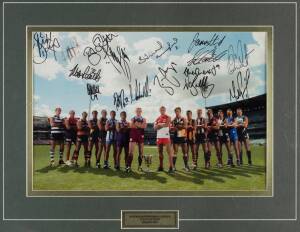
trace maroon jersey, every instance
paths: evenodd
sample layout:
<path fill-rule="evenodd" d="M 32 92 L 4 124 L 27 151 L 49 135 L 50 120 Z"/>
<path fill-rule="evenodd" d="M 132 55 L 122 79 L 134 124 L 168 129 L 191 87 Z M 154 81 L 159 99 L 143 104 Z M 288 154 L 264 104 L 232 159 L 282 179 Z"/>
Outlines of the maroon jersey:
<path fill-rule="evenodd" d="M 144 141 L 144 129 L 142 128 L 130 128 L 130 142 L 132 142 L 143 143 Z M 142 123 L 144 119 L 142 116 L 136 116 L 132 118 L 132 121 L 133 123 L 138 122 Z"/>

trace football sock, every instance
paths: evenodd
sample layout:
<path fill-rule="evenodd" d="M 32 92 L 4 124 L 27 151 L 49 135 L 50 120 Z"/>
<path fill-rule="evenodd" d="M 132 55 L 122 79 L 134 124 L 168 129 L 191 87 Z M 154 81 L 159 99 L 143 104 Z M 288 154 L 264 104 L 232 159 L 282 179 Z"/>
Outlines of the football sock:
<path fill-rule="evenodd" d="M 160 167 L 164 166 L 163 165 L 163 155 L 159 155 Z"/>
<path fill-rule="evenodd" d="M 183 156 L 184 164 L 186 167 L 188 164 L 188 156 L 186 155 Z"/>
<path fill-rule="evenodd" d="M 54 151 L 52 150 L 50 150 L 50 160 L 53 161 L 54 159 Z"/>
<path fill-rule="evenodd" d="M 222 164 L 222 153 L 218 152 L 220 153 L 217 153 L 217 157 L 219 165 L 220 164 Z"/>
<path fill-rule="evenodd" d="M 251 162 L 251 151 L 247 151 L 248 162 Z"/>
<path fill-rule="evenodd" d="M 230 164 L 233 164 L 233 154 L 231 153 L 229 153 L 229 158 L 228 156 Z"/>
<path fill-rule="evenodd" d="M 240 157 L 239 158 L 241 164 L 243 161 L 243 152 L 240 152 Z"/>
<path fill-rule="evenodd" d="M 207 154 L 208 158 L 208 162 L 210 162 L 211 152 L 212 151 L 208 151 Z"/>
<path fill-rule="evenodd" d="M 127 162 L 126 162 L 128 167 L 131 167 L 131 165 L 133 158 L 133 154 L 129 154 L 129 156 L 127 158 Z"/>
<path fill-rule="evenodd" d="M 62 160 L 63 158 L 63 152 L 61 150 L 59 153 L 59 159 Z"/>
<path fill-rule="evenodd" d="M 140 154 L 138 157 L 138 163 L 140 167 L 142 164 L 142 156 Z"/>
<path fill-rule="evenodd" d="M 78 159 L 78 153 L 79 155 L 78 151 L 74 150 L 74 152 L 72 158 L 73 160 L 77 161 Z"/>
<path fill-rule="evenodd" d="M 205 152 L 204 155 L 204 159 L 206 164 L 208 161 L 208 152 Z"/>
<path fill-rule="evenodd" d="M 176 164 L 177 156 L 173 156 L 173 164 L 175 167 Z"/>

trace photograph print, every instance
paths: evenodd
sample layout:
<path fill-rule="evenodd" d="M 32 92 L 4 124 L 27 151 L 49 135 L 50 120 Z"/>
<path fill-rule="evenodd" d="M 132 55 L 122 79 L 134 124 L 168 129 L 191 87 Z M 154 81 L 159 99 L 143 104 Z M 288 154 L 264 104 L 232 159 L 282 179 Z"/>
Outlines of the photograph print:
<path fill-rule="evenodd" d="M 101 196 L 112 195 L 201 196 L 205 195 L 264 196 L 272 195 L 272 69 L 272 27 L 90 27 L 32 27 L 27 28 L 28 101 L 31 107 L 28 111 L 28 195 L 97 195 Z"/>

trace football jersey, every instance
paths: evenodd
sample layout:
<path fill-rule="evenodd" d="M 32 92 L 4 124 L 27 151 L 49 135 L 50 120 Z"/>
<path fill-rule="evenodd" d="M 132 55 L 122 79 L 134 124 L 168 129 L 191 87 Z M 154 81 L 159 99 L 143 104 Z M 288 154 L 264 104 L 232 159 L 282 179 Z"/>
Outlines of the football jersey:
<path fill-rule="evenodd" d="M 188 140 L 193 140 L 195 136 L 194 130 L 193 126 L 195 125 L 195 120 L 193 119 L 189 120 L 188 119 L 187 126 L 188 126 L 187 129 L 187 136 Z"/>
<path fill-rule="evenodd" d="M 107 120 L 107 118 L 100 117 L 102 118 L 99 119 L 101 126 L 102 124 L 102 129 L 103 127 L 102 131 L 105 131 L 105 127 Z"/>
<path fill-rule="evenodd" d="M 173 126 L 176 127 L 180 126 L 184 126 L 184 118 L 182 117 L 179 118 L 175 117 L 172 122 Z M 179 137 L 186 137 L 186 129 L 184 128 L 180 129 L 179 129 L 175 131 L 174 136 Z"/>
<path fill-rule="evenodd" d="M 95 119 L 93 119 L 89 120 L 90 124 L 91 124 L 91 128 L 90 132 L 91 134 L 96 133 L 100 130 L 99 129 L 97 123 L 98 121 L 96 117 Z"/>
<path fill-rule="evenodd" d="M 110 128 L 107 132 L 107 140 L 115 140 L 116 138 L 116 127 L 117 121 L 118 120 L 114 119 L 111 118 L 107 120 L 107 123 Z"/>
<path fill-rule="evenodd" d="M 241 116 L 237 116 L 236 119 L 237 125 L 240 127 L 237 127 L 237 131 L 240 132 L 245 131 L 246 129 L 244 126 L 245 116 L 243 115 Z"/>
<path fill-rule="evenodd" d="M 89 135 L 90 131 L 90 129 L 89 129 L 87 120 L 80 119 L 81 125 L 81 129 L 78 128 L 77 133 L 77 135 Z"/>
<path fill-rule="evenodd" d="M 137 123 L 143 123 L 144 119 L 142 116 L 134 116 L 132 119 L 133 123 L 139 122 Z M 134 131 L 135 130 L 145 131 L 144 130 L 143 128 L 132 128 L 130 129 Z"/>
<path fill-rule="evenodd" d="M 197 118 L 196 121 L 196 126 L 200 126 L 200 125 L 204 126 L 205 122 L 205 118 L 201 117 L 202 118 Z M 197 127 L 196 132 L 196 134 L 203 134 L 205 133 L 205 129 L 202 127 L 203 128 Z"/>
<path fill-rule="evenodd" d="M 68 118 L 69 127 L 71 128 L 65 130 L 67 130 L 67 131 L 71 133 L 75 133 L 77 130 L 77 123 L 78 119 L 76 118 L 70 118 L 72 117 Z"/>
<path fill-rule="evenodd" d="M 170 131 L 169 127 L 163 127 L 157 130 L 157 138 L 170 138 Z M 169 116 L 165 115 L 161 115 L 156 119 L 155 124 L 166 123 L 167 123 Z"/>
<path fill-rule="evenodd" d="M 224 134 L 228 133 L 228 129 L 224 127 L 225 125 L 225 118 L 221 119 L 220 117 L 218 120 L 218 122 L 220 126 L 219 132 L 219 136 L 223 136 Z"/>
<path fill-rule="evenodd" d="M 63 134 L 65 130 L 64 121 L 60 116 L 54 115 L 52 118 L 52 120 L 54 124 L 55 125 L 51 126 L 51 134 Z"/>
<path fill-rule="evenodd" d="M 216 126 L 218 123 L 218 118 L 214 116 L 210 118 L 208 118 L 208 120 L 207 125 L 211 127 L 212 126 Z M 219 130 L 217 129 L 210 128 L 209 131 L 210 132 L 216 132 Z"/>

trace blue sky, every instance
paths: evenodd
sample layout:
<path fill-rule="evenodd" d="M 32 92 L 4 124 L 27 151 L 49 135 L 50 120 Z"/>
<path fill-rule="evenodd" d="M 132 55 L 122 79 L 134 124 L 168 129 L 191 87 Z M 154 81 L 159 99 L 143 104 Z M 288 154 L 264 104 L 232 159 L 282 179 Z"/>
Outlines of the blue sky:
<path fill-rule="evenodd" d="M 113 52 L 117 53 L 118 48 L 123 49 L 129 58 L 128 65 L 132 75 L 130 82 L 123 73 L 118 72 L 104 54 L 99 51 L 100 62 L 95 65 L 89 62 L 87 56 L 84 56 L 84 50 L 88 47 L 95 48 L 92 42 L 93 36 L 97 33 L 102 36 L 111 34 L 107 32 L 51 32 L 51 39 L 44 43 L 46 34 L 50 39 L 50 33 L 43 33 L 33 41 L 33 60 L 39 64 L 33 62 L 34 115 L 47 116 L 53 115 L 54 108 L 60 106 L 63 110 L 63 115 L 67 115 L 68 111 L 74 109 L 78 115 L 83 111 L 88 111 L 90 99 L 87 94 L 86 83 L 99 85 L 101 94 L 97 96 L 98 100 L 91 101 L 91 108 L 100 111 L 104 108 L 110 110 L 127 111 L 130 117 L 134 113 L 134 109 L 138 106 L 142 107 L 146 118 L 153 121 L 157 115 L 159 106 L 164 104 L 171 115 L 175 106 L 180 105 L 185 110 L 190 109 L 194 112 L 199 108 L 211 105 L 223 104 L 230 102 L 229 89 L 232 89 L 232 81 L 237 85 L 237 75 L 240 71 L 243 77 L 248 69 L 251 73 L 248 83 L 248 97 L 253 97 L 266 92 L 266 58 L 265 47 L 266 34 L 262 32 L 198 32 L 198 41 L 210 41 L 215 33 L 220 38 L 225 37 L 222 43 L 216 47 L 216 53 L 226 52 L 222 59 L 212 62 L 204 62 L 188 66 L 187 61 L 194 57 L 199 49 L 211 49 L 215 47 L 196 44 L 189 53 L 188 49 L 197 32 L 112 32 L 115 36 L 108 44 Z M 212 92 L 205 102 L 198 89 L 199 94 L 193 96 L 189 91 L 183 88 L 187 78 L 183 71 L 187 67 L 191 70 L 209 70 L 214 65 L 220 65 L 215 75 L 208 75 L 208 83 L 214 85 Z M 149 80 L 150 96 L 138 100 L 129 104 L 123 109 L 114 105 L 114 93 L 118 93 L 124 88 L 125 96 L 129 97 L 129 84 L 133 85 L 136 80 L 143 85 L 148 75 Z M 160 80 L 163 78 L 159 71 L 159 67 L 165 70 L 174 62 L 176 71 L 170 70 L 167 73 L 168 78 L 175 77 L 181 86 L 173 87 L 174 95 L 168 94 L 164 89 L 152 83 L 156 74 Z M 234 52 L 236 66 L 239 66 L 239 58 L 243 56 L 238 51 L 237 46 L 239 41 L 246 51 L 252 51 L 248 58 L 248 64 L 238 68 L 232 73 L 228 73 L 229 46 L 232 45 Z M 69 77 L 70 71 L 77 64 L 82 72 L 88 66 L 97 70 L 101 69 L 101 78 L 99 82 L 83 80 L 75 77 Z M 144 54 L 153 54 L 158 47 L 157 41 L 161 42 L 162 48 L 158 52 L 148 58 L 143 64 L 139 64 L 139 57 L 144 57 Z M 175 38 L 177 42 L 171 49 L 166 51 L 160 58 L 154 56 L 167 49 L 168 43 L 173 44 Z M 68 47 L 73 47 L 73 58 L 65 59 Z M 38 45 L 43 51 L 47 50 L 47 58 L 39 56 Z M 201 80 L 204 75 L 198 75 L 197 80 Z M 52 49 L 55 44 L 55 57 Z"/>

